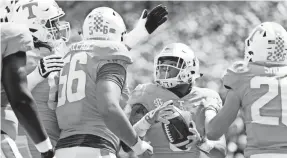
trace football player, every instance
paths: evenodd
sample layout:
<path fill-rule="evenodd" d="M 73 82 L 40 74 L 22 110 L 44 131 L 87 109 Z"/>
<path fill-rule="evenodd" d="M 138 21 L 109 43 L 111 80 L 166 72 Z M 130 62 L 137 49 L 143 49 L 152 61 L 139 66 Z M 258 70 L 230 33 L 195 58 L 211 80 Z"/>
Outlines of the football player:
<path fill-rule="evenodd" d="M 206 131 L 209 139 L 217 139 L 228 130 L 228 128 L 235 119 L 239 110 L 241 110 L 246 128 L 247 140 L 247 146 L 244 153 L 247 158 L 281 158 L 287 156 L 287 139 L 286 135 L 287 131 L 287 113 L 286 109 L 287 83 L 287 60 L 286 56 L 287 52 L 287 34 L 285 29 L 280 24 L 272 22 L 265 22 L 255 27 L 245 42 L 245 61 L 234 63 L 227 71 L 223 78 L 223 84 L 228 90 L 225 102 L 221 111 L 209 123 Z"/>
<path fill-rule="evenodd" d="M 1 1 L 1 39 L 1 46 L 2 62 L 3 69 L 1 69 L 2 77 L 2 82 L 4 89 L 1 89 L 1 119 L 2 123 L 1 132 L 1 156 L 11 158 L 15 157 L 20 158 L 22 157 L 18 150 L 14 141 L 17 134 L 17 125 L 19 120 L 35 144 L 38 150 L 44 158 L 51 158 L 54 154 L 51 143 L 43 126 L 36 111 L 35 103 L 27 85 L 27 79 L 25 67 L 26 65 L 26 51 L 30 50 L 34 48 L 33 38 L 27 26 L 21 23 L 9 22 L 7 17 L 11 17 L 3 14 L 4 13 L 14 14 L 15 1 L 9 2 L 11 1 Z M 34 46 L 38 49 L 37 45 Z M 2 3 L 6 2 L 6 4 Z"/>
<path fill-rule="evenodd" d="M 199 62 L 193 51 L 186 45 L 181 43 L 173 43 L 168 45 L 155 57 L 154 65 L 154 71 L 155 83 L 140 84 L 135 88 L 130 97 L 126 111 L 130 117 L 130 119 L 139 136 L 145 137 L 146 140 L 151 142 L 151 144 L 154 148 L 154 158 L 172 158 L 176 157 L 185 158 L 204 156 L 213 157 L 225 157 L 225 141 L 224 137 L 217 141 L 210 141 L 205 138 L 205 126 L 211 118 L 215 116 L 220 108 L 222 103 L 218 93 L 210 89 L 195 87 L 195 80 L 201 76 L 199 72 Z M 169 104 L 170 100 L 173 100 L 173 105 L 182 110 L 191 112 L 190 123 L 195 122 L 195 125 L 189 127 L 192 134 L 187 138 L 193 141 L 191 143 L 185 142 L 178 144 L 182 146 L 185 145 L 187 149 L 183 150 L 179 149 L 176 145 L 173 145 L 165 135 L 162 126 L 160 122 L 168 122 L 164 116 L 169 114 L 165 112 L 165 109 L 157 108 L 162 105 Z M 201 104 L 206 100 L 209 100 L 205 113 L 203 112 Z"/>
<path fill-rule="evenodd" d="M 57 93 L 58 73 L 53 71 L 59 71 L 63 65 L 62 58 L 66 52 L 65 47 L 66 47 L 65 42 L 69 41 L 70 30 L 70 26 L 68 22 L 59 20 L 66 14 L 61 9 L 54 0 L 34 0 L 30 1 L 20 1 L 18 5 L 19 8 L 10 19 L 17 23 L 25 23 L 33 31 L 32 34 L 36 41 L 37 39 L 36 45 L 40 45 L 41 48 L 32 50 L 27 52 L 27 64 L 26 68 L 28 72 L 32 71 L 39 62 L 40 68 L 38 71 L 34 71 L 28 75 L 28 84 L 29 82 L 29 75 L 33 81 L 31 85 L 29 84 L 33 96 L 37 104 L 37 107 L 41 121 L 42 121 L 53 146 L 55 146 L 60 134 L 55 112 L 53 109 L 56 105 Z M 29 158 L 28 154 L 31 150 L 31 157 L 35 158 L 39 158 L 40 154 L 34 146 L 31 140 L 26 138 L 23 129 L 20 125 L 19 128 L 19 134 L 22 140 L 26 139 L 26 141 L 22 141 L 20 152 L 22 151 L 24 158 Z M 25 148 L 25 142 L 28 142 L 28 147 Z M 27 18 L 33 13 L 34 17 Z M 25 6 L 33 6 L 30 9 Z"/>
<path fill-rule="evenodd" d="M 99 158 L 104 157 L 111 158 L 115 158 L 116 154 L 119 149 L 119 140 L 121 140 L 131 147 L 136 154 L 146 154 L 148 155 L 152 153 L 152 147 L 146 142 L 141 140 L 136 134 L 124 113 L 120 105 L 121 94 L 126 84 L 126 69 L 132 62 L 131 58 L 126 55 L 128 50 L 126 46 L 130 48 L 137 44 L 132 40 L 138 40 L 138 34 L 142 34 L 149 35 L 166 20 L 167 11 L 165 7 L 158 6 L 149 13 L 145 10 L 142 15 L 139 22 L 134 31 L 124 37 L 126 28 L 122 18 L 117 12 L 110 8 L 106 7 L 100 7 L 93 10 L 88 14 L 83 24 L 83 41 L 72 44 L 69 48 L 69 52 L 64 57 L 65 64 L 60 74 L 59 81 L 59 89 L 58 102 L 56 112 L 59 126 L 61 130 L 61 134 L 56 146 L 56 157 L 59 158 Z"/>

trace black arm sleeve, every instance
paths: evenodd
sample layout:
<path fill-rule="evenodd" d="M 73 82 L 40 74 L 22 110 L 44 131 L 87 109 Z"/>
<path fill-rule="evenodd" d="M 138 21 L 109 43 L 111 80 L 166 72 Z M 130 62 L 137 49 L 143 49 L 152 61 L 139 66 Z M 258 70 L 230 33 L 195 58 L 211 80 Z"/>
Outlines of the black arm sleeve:
<path fill-rule="evenodd" d="M 99 70 L 97 74 L 96 83 L 100 80 L 106 80 L 111 81 L 115 83 L 119 86 L 122 91 L 126 80 L 126 70 L 122 65 L 115 63 L 108 63 L 104 65 L 99 69 Z"/>
<path fill-rule="evenodd" d="M 36 105 L 34 100 L 30 92 L 27 87 L 27 82 L 25 66 L 26 66 L 26 52 L 18 52 L 8 56 L 3 59 L 2 78 L 2 82 L 9 101 L 19 121 L 24 127 L 27 132 L 31 138 L 36 144 L 44 141 L 47 137 L 46 131 L 45 131 L 44 127 L 40 121 L 38 114 Z"/>

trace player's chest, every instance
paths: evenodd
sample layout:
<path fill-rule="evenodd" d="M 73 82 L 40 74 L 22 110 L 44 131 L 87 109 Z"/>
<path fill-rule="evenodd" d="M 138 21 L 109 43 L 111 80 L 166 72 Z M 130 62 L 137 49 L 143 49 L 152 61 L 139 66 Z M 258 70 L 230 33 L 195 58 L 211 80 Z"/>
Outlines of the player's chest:
<path fill-rule="evenodd" d="M 173 104 L 177 107 L 182 110 L 188 111 L 196 113 L 196 112 L 200 107 L 200 106 L 203 102 L 205 98 L 204 97 L 196 96 L 191 96 L 187 95 L 189 96 L 181 98 L 175 97 L 170 98 L 164 97 L 155 97 L 153 100 L 154 108 L 155 108 L 161 105 L 165 102 L 171 100 L 173 100 Z"/>

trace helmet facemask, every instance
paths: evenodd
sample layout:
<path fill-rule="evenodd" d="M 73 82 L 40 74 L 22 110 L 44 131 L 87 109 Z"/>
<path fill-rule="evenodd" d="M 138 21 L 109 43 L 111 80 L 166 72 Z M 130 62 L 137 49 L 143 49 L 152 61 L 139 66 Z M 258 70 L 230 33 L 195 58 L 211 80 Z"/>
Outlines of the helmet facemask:
<path fill-rule="evenodd" d="M 179 57 L 169 56 L 163 56 L 161 57 L 157 57 L 155 60 L 155 70 L 154 74 L 155 78 L 155 82 L 162 86 L 166 88 L 171 88 L 175 87 L 180 84 L 192 84 L 194 83 L 196 78 L 200 77 L 196 63 L 195 59 L 193 63 L 187 62 L 183 59 Z"/>
<path fill-rule="evenodd" d="M 70 23 L 65 21 L 61 21 L 59 20 L 60 16 L 59 17 L 55 17 L 48 20 L 45 26 L 48 32 L 52 39 L 52 40 L 56 41 L 57 40 L 62 40 L 67 43 L 70 37 Z"/>

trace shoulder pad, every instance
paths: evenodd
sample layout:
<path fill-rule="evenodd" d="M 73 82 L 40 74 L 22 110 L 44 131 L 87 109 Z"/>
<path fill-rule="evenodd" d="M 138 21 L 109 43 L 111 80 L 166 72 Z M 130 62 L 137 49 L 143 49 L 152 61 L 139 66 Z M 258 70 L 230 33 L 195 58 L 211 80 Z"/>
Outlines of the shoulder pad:
<path fill-rule="evenodd" d="M 133 62 L 131 58 L 128 54 L 129 52 L 125 45 L 121 43 L 117 42 L 102 42 L 104 43 L 99 43 L 98 47 L 102 49 L 108 48 L 109 50 L 105 52 L 106 51 L 100 51 L 99 54 L 100 59 L 109 60 L 111 61 L 116 60 L 121 60 L 127 62 L 127 64 L 132 64 L 132 62 Z"/>
<path fill-rule="evenodd" d="M 248 64 L 242 61 L 238 62 L 235 62 L 231 67 L 227 69 L 223 76 L 223 83 L 225 87 L 225 88 L 230 89 L 236 89 L 240 87 L 241 86 L 240 81 L 240 76 L 249 72 L 249 69 Z"/>
<path fill-rule="evenodd" d="M 19 52 L 17 51 L 22 51 L 26 52 L 26 51 L 34 49 L 34 45 L 32 36 L 27 26 L 26 25 L 9 23 L 5 23 L 1 24 L 1 45 L 5 47 L 5 52 L 2 52 L 2 56 L 5 57 L 14 53 Z"/>
<path fill-rule="evenodd" d="M 72 44 L 69 48 L 70 51 L 84 51 L 100 60 L 111 60 L 109 61 L 116 60 L 120 60 L 124 61 L 128 64 L 132 64 L 132 60 L 130 56 L 128 54 L 129 52 L 125 45 L 119 42 L 110 41 L 94 40 L 86 40 L 76 43 Z"/>

